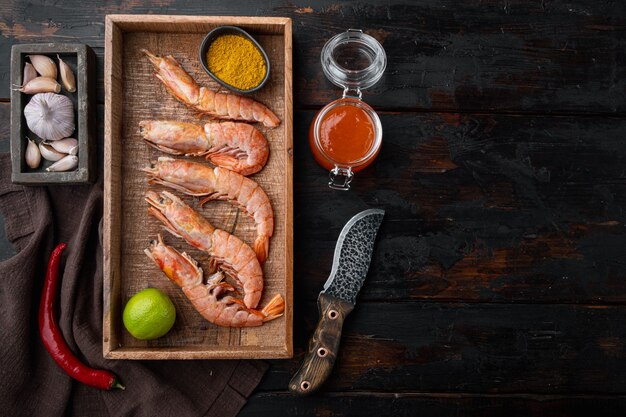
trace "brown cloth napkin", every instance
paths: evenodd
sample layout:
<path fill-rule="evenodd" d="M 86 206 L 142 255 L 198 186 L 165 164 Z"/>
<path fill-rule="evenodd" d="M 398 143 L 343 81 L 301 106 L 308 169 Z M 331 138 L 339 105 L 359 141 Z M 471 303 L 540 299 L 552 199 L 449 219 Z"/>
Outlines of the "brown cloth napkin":
<path fill-rule="evenodd" d="M 8 154 L 0 154 L 0 212 L 5 220 L 6 237 L 13 243 L 17 255 L 0 263 L 0 406 L 0 415 L 15 416 L 208 416 L 231 417 L 236 415 L 261 379 L 268 366 L 260 361 L 134 361 L 104 360 L 102 353 L 103 258 L 101 240 L 101 225 L 103 201 L 102 174 L 97 184 L 47 187 L 25 187 L 12 184 L 10 178 L 11 163 Z M 126 391 L 103 391 L 85 386 L 67 376 L 51 358 L 40 340 L 37 321 L 38 306 L 47 262 L 52 249 L 61 241 L 67 242 L 57 317 L 65 339 L 74 353 L 89 366 L 112 370 L 126 386 Z"/>

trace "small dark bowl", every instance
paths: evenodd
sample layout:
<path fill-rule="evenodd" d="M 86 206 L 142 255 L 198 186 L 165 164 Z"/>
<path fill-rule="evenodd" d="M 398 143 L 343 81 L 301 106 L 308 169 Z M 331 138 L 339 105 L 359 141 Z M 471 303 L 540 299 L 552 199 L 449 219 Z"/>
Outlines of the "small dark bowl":
<path fill-rule="evenodd" d="M 266 53 L 259 43 L 248 33 L 239 27 L 231 26 L 219 26 L 208 33 L 201 44 L 199 51 L 200 61 L 204 69 L 212 78 L 223 86 L 238 93 L 245 94 L 253 92 L 258 90 L 264 86 L 269 78 L 270 70 L 270 62 Z M 265 76 L 259 85 L 251 89 L 243 90 L 237 88 L 225 82 L 214 74 L 208 67 L 206 60 L 206 54 L 211 43 L 219 36 L 225 34 L 238 34 L 250 40 L 261 53 L 266 64 L 266 72 Z"/>

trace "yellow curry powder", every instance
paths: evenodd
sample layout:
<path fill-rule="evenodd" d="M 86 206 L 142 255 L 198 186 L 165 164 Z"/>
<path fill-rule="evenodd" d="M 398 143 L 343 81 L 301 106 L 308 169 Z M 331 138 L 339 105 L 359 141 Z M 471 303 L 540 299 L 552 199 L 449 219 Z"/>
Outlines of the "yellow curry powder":
<path fill-rule="evenodd" d="M 207 65 L 211 72 L 227 84 L 242 90 L 247 90 L 258 86 L 264 78 L 267 70 L 265 62 L 261 53 L 253 43 L 248 39 L 242 36 L 236 35 L 221 35 L 212 42 L 206 54 Z"/>

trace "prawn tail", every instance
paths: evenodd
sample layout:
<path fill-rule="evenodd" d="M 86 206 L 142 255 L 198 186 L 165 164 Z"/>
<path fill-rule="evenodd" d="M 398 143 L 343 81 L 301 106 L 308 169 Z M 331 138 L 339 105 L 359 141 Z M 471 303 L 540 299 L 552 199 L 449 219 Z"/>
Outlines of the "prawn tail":
<path fill-rule="evenodd" d="M 285 307 L 285 303 L 283 298 L 280 294 L 276 294 L 269 302 L 261 311 L 264 316 L 263 321 L 265 322 L 270 321 L 279 317 L 283 315 Z"/>
<path fill-rule="evenodd" d="M 264 119 L 262 122 L 265 127 L 271 128 L 275 128 L 279 126 L 281 122 L 279 118 L 273 113 L 268 109 Z"/>
<path fill-rule="evenodd" d="M 267 259 L 269 252 L 269 236 L 261 235 L 256 238 L 254 245 L 254 250 L 260 263 L 264 264 Z"/>

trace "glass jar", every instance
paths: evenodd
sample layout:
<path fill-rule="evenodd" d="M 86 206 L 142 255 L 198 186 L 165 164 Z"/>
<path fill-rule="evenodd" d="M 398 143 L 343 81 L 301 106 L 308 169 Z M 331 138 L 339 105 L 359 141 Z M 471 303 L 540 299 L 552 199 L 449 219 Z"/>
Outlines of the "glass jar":
<path fill-rule="evenodd" d="M 371 107 L 361 100 L 362 96 L 361 90 L 370 87 L 380 80 L 386 67 L 386 55 L 380 43 L 360 30 L 350 29 L 333 37 L 324 45 L 321 55 L 322 68 L 326 77 L 333 83 L 343 89 L 343 97 L 328 104 L 318 112 L 311 125 L 309 135 L 310 147 L 317 162 L 330 171 L 329 188 L 348 191 L 354 173 L 367 167 L 377 157 L 382 141 L 382 127 L 379 117 Z"/>

